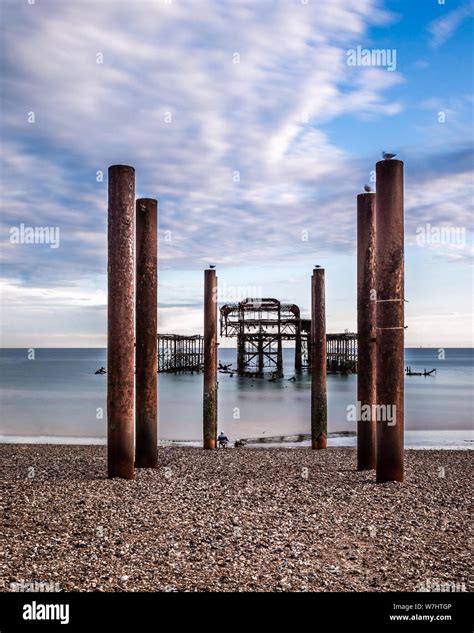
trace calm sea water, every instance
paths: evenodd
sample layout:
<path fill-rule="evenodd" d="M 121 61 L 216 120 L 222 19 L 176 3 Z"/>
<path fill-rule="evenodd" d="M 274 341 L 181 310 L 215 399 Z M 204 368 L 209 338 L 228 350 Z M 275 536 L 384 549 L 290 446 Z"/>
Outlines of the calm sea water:
<path fill-rule="evenodd" d="M 0 436 L 105 438 L 106 432 L 106 375 L 94 375 L 95 370 L 106 363 L 106 349 L 35 349 L 35 360 L 29 360 L 25 349 L 0 349 L 0 401 L 1 409 Z M 473 379 L 474 349 L 445 349 L 445 359 L 438 359 L 438 349 L 406 349 L 405 364 L 411 366 L 413 371 L 437 368 L 436 376 L 429 377 L 405 377 L 406 412 L 406 430 L 424 432 L 422 437 L 431 438 L 457 439 L 455 443 L 466 446 L 472 428 L 473 410 Z M 251 438 L 309 433 L 310 379 L 306 372 L 289 381 L 293 374 L 294 349 L 284 349 L 285 378 L 276 382 L 219 374 L 219 430 L 223 429 L 231 438 Z M 159 435 L 162 440 L 199 440 L 201 436 L 202 375 L 172 375 L 160 374 L 158 378 L 159 404 Z M 355 424 L 347 421 L 347 406 L 356 402 L 356 376 L 328 375 L 328 424 L 330 432 L 355 431 Z M 236 349 L 219 349 L 219 361 L 236 364 Z"/>

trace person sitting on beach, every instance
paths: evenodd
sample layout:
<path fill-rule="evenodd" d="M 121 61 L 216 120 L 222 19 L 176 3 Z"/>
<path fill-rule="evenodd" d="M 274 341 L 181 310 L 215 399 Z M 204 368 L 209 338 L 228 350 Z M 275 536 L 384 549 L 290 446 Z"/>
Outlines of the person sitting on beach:
<path fill-rule="evenodd" d="M 225 434 L 221 431 L 221 432 L 218 437 L 218 447 L 221 448 L 227 448 L 227 443 L 228 445 L 229 440 Z"/>

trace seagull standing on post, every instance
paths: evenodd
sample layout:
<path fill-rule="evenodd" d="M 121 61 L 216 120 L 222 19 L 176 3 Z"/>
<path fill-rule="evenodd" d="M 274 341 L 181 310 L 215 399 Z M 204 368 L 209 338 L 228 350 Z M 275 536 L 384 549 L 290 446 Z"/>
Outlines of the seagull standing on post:
<path fill-rule="evenodd" d="M 384 160 L 389 160 L 395 157 L 397 154 L 390 153 L 384 152 L 382 152 L 382 156 Z"/>
<path fill-rule="evenodd" d="M 364 185 L 364 191 L 367 192 L 374 192 L 374 189 L 368 185 L 366 185 L 368 184 Z"/>

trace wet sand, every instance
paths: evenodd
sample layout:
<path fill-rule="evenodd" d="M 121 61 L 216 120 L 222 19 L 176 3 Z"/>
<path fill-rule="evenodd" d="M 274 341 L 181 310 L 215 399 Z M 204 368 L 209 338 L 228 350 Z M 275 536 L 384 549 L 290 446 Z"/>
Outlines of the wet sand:
<path fill-rule="evenodd" d="M 406 450 L 406 482 L 376 485 L 374 472 L 355 472 L 355 449 L 335 448 L 326 450 L 247 448 L 212 451 L 181 447 L 159 448 L 160 467 L 155 470 L 138 470 L 135 481 L 106 480 L 106 449 L 102 446 L 0 445 L 0 474 L 2 538 L 3 556 L 0 560 L 0 591 L 11 591 L 15 583 L 43 583 L 64 591 L 411 591 L 440 586 L 469 590 L 468 522 L 470 451 Z"/>

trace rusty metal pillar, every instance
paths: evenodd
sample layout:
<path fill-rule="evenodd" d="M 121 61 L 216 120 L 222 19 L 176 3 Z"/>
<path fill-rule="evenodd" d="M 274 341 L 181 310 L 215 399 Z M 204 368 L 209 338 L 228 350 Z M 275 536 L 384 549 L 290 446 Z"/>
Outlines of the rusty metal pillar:
<path fill-rule="evenodd" d="M 115 164 L 108 169 L 108 318 L 107 363 L 107 435 L 108 477 L 134 478 L 134 360 L 135 355 L 134 310 L 134 223 L 135 201 L 135 171 L 133 167 Z"/>
<path fill-rule="evenodd" d="M 381 160 L 376 165 L 376 251 L 377 329 L 377 378 L 376 393 L 378 409 L 385 419 L 377 420 L 377 450 L 376 481 L 380 483 L 390 481 L 403 481 L 404 441 L 404 204 L 403 181 L 403 162 L 398 160 Z"/>
<path fill-rule="evenodd" d="M 369 405 L 371 413 L 376 402 L 376 341 L 375 250 L 376 227 L 375 222 L 375 192 L 359 194 L 357 198 L 357 317 L 358 351 L 357 399 L 362 411 Z M 376 465 L 376 424 L 371 415 L 368 421 L 365 416 L 357 421 L 357 471 L 374 469 Z"/>
<path fill-rule="evenodd" d="M 136 201 L 136 411 L 136 446 L 135 467 L 157 468 L 157 445 L 158 441 L 157 418 L 158 414 L 157 405 L 157 213 L 157 200 L 143 198 Z"/>
<path fill-rule="evenodd" d="M 325 306 L 325 276 L 324 269 L 315 268 L 312 275 L 311 328 L 311 433 L 313 449 L 325 449 L 327 445 L 327 416 L 326 363 L 326 329 Z"/>
<path fill-rule="evenodd" d="M 218 400 L 217 391 L 217 278 L 215 269 L 206 269 L 204 273 L 204 379 L 203 402 L 203 449 L 216 449 L 217 433 Z"/>

